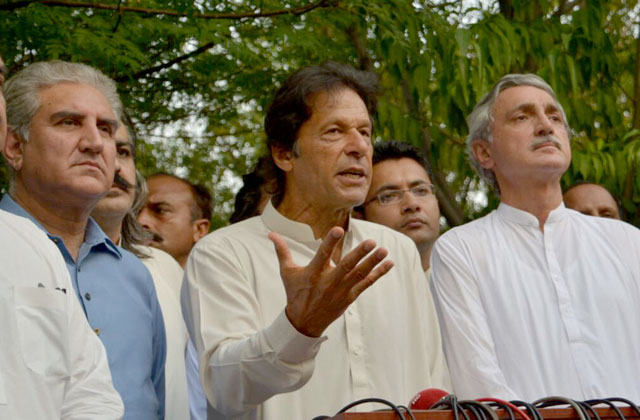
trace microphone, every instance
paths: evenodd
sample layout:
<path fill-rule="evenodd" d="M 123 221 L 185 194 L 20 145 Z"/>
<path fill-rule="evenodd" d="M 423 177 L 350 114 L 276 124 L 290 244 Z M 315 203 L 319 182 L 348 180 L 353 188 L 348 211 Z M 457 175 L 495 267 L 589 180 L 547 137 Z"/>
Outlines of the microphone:
<path fill-rule="evenodd" d="M 413 410 L 426 410 L 445 398 L 450 394 L 443 390 L 435 388 L 429 388 L 418 393 L 412 398 L 409 404 L 409 408 Z"/>

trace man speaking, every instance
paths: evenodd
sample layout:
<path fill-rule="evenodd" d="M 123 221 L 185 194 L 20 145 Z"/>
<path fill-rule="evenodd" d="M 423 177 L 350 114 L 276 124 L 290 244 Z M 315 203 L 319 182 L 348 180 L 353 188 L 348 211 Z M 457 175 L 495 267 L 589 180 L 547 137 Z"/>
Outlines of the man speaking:
<path fill-rule="evenodd" d="M 209 403 L 209 419 L 305 419 L 321 414 L 332 414 L 353 400 L 374 396 L 405 403 L 416 391 L 441 384 L 448 375 L 443 358 L 435 313 L 416 248 L 409 238 L 383 226 L 349 218 L 351 209 L 365 200 L 371 178 L 372 116 L 375 109 L 376 76 L 334 62 L 302 69 L 291 76 L 278 91 L 266 114 L 265 126 L 271 157 L 278 170 L 278 191 L 261 215 L 216 231 L 197 243 L 187 262 L 183 306 L 187 323 L 199 354 L 202 380 Z"/>
<path fill-rule="evenodd" d="M 498 190 L 501 202 L 497 210 L 480 219 L 449 231 L 437 241 L 432 254 L 432 278 L 454 390 L 461 398 L 492 397 L 530 401 L 550 395 L 559 395 L 580 400 L 617 396 L 640 402 L 640 332 L 637 327 L 640 311 L 637 303 L 640 299 L 640 230 L 620 221 L 586 216 L 563 207 L 560 179 L 571 162 L 569 130 L 565 114 L 551 87 L 539 76 L 529 75 L 505 75 L 480 102 L 468 118 L 469 134 L 467 141 L 471 161 L 484 179 Z"/>

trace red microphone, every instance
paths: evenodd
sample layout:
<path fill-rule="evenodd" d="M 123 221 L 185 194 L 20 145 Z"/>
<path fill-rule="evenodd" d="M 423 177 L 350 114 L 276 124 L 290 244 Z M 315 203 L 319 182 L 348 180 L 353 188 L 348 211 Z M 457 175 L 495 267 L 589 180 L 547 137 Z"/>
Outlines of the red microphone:
<path fill-rule="evenodd" d="M 429 388 L 418 393 L 412 398 L 409 404 L 409 408 L 413 410 L 426 410 L 445 398 L 450 394 L 446 391 L 435 388 Z"/>

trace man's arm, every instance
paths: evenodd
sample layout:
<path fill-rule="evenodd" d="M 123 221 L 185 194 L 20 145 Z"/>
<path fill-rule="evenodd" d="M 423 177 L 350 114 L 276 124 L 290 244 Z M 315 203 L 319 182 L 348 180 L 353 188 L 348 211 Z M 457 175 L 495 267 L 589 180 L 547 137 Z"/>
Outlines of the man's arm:
<path fill-rule="evenodd" d="M 199 354 L 201 379 L 209 401 L 215 409 L 228 416 L 250 411 L 273 395 L 296 390 L 305 384 L 313 373 L 315 357 L 324 338 L 310 335 L 320 335 L 329 324 L 326 314 L 309 302 L 323 302 L 329 298 L 319 299 L 315 296 L 301 297 L 304 293 L 314 290 L 325 290 L 326 282 L 336 282 L 347 273 L 358 277 L 350 279 L 351 287 L 345 285 L 342 290 L 342 302 L 353 301 L 364 288 L 364 284 L 372 284 L 393 265 L 389 261 L 374 270 L 371 261 L 364 260 L 357 273 L 352 273 L 361 257 L 345 256 L 344 264 L 331 267 L 327 259 L 342 233 L 328 243 L 324 243 L 309 266 L 299 267 L 292 263 L 284 238 L 274 238 L 287 298 L 295 295 L 308 302 L 304 311 L 289 314 L 287 302 L 282 301 L 282 312 L 269 325 L 263 326 L 261 320 L 264 314 L 252 285 L 255 280 L 247 277 L 230 244 L 222 240 L 214 241 L 204 240 L 197 244 L 188 261 L 182 297 L 185 319 Z M 316 312 L 321 316 L 304 316 L 309 335 L 302 334 L 290 319 L 299 320 L 298 314 Z M 330 309 L 334 320 L 344 312 L 348 304 L 339 310 L 337 304 Z M 309 280 L 307 267 L 312 267 L 314 287 L 304 286 Z M 369 257 L 378 260 L 380 255 L 376 254 Z M 354 286 L 360 289 L 353 291 Z"/>
<path fill-rule="evenodd" d="M 104 420 L 121 419 L 124 409 L 120 395 L 114 389 L 104 346 L 89 325 L 82 309 L 75 295 L 64 262 L 60 259 L 62 274 L 67 277 L 67 285 L 66 292 L 68 304 L 69 362 L 71 373 L 61 412 L 61 419 L 67 420 L 94 419 Z"/>
<path fill-rule="evenodd" d="M 487 321 L 477 282 L 482 281 L 472 272 L 471 265 L 467 262 L 474 257 L 464 252 L 467 248 L 453 231 L 436 241 L 431 258 L 433 294 L 439 318 L 445 352 L 451 375 L 453 390 L 461 398 L 495 397 L 510 400 L 519 398 L 509 387 L 498 363 L 491 331 Z"/>

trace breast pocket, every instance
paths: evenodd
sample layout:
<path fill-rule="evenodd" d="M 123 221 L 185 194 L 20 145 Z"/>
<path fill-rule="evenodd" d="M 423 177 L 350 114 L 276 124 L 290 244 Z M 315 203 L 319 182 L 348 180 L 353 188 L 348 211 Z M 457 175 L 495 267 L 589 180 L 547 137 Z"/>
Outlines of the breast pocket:
<path fill-rule="evenodd" d="M 14 292 L 14 303 L 16 319 L 21 351 L 24 361 L 28 368 L 37 373 L 49 377 L 65 377 L 69 375 L 68 362 L 66 355 L 68 336 L 66 305 L 66 295 L 61 291 L 36 287 L 15 287 Z"/>

